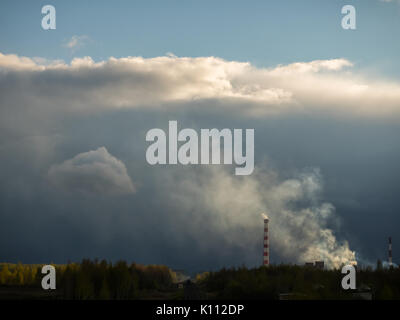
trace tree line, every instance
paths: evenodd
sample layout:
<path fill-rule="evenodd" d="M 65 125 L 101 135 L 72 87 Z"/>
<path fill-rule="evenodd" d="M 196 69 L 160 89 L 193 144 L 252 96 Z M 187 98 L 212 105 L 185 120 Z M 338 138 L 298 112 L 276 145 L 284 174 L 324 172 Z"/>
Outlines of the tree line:
<path fill-rule="evenodd" d="M 80 263 L 71 263 L 64 265 L 53 265 L 56 269 L 56 275 L 57 291 L 61 298 L 66 299 L 133 299 L 140 298 L 142 292 L 148 290 L 162 290 L 170 288 L 175 281 L 176 275 L 172 270 L 165 266 L 157 265 L 148 265 L 146 266 L 134 263 L 129 265 L 124 261 L 113 263 L 103 260 L 101 261 L 85 259 Z M 8 264 L 4 263 L 0 265 L 0 286 L 34 287 L 41 288 L 41 282 L 44 275 L 41 274 L 42 265 Z"/>
<path fill-rule="evenodd" d="M 283 295 L 290 295 L 290 299 L 358 299 L 360 292 L 369 292 L 373 299 L 400 299 L 400 268 L 387 269 L 357 268 L 356 276 L 357 290 L 343 290 L 341 286 L 343 275 L 340 270 L 321 270 L 311 267 L 291 265 L 269 265 L 271 266 L 249 269 L 245 267 L 224 269 L 214 272 L 209 272 L 199 276 L 198 284 L 213 299 L 278 299 Z"/>
<path fill-rule="evenodd" d="M 196 287 L 209 299 L 257 299 L 268 300 L 279 299 L 283 295 L 292 299 L 352 299 L 357 298 L 357 291 L 367 292 L 375 299 L 400 299 L 400 268 L 385 268 L 378 262 L 376 269 L 368 268 L 357 268 L 356 276 L 357 290 L 342 290 L 341 281 L 344 275 L 338 270 L 322 270 L 311 267 L 292 265 L 274 265 L 250 269 L 245 267 L 235 268 L 224 268 L 218 271 L 200 273 L 195 277 Z M 140 299 L 147 298 L 154 299 L 158 293 L 164 293 L 164 299 L 183 299 L 181 287 L 176 285 L 178 275 L 166 266 L 152 265 L 129 264 L 124 261 L 113 263 L 105 261 L 91 260 L 85 259 L 79 263 L 70 263 L 63 265 L 54 265 L 56 269 L 57 298 L 64 299 L 102 299 L 106 300 L 115 299 Z M 41 269 L 43 265 L 11 264 L 0 263 L 0 288 L 37 288 L 40 292 L 42 278 Z"/>

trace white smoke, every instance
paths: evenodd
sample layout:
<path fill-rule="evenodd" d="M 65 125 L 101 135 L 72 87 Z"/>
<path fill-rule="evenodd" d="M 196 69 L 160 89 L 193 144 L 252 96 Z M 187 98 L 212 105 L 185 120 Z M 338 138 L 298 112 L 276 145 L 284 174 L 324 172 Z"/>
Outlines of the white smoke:
<path fill-rule="evenodd" d="M 318 260 L 324 260 L 328 268 L 338 268 L 343 264 L 351 263 L 355 265 L 355 252 L 350 249 L 347 240 L 340 241 L 336 238 L 335 233 L 328 225 L 338 226 L 334 205 L 320 200 L 320 195 L 323 188 L 321 175 L 318 169 L 314 169 L 303 172 L 292 179 L 282 181 L 276 172 L 270 170 L 265 172 L 259 172 L 247 177 L 237 177 L 230 174 L 228 170 L 218 168 L 200 170 L 200 174 L 193 171 L 189 178 L 179 181 L 167 181 L 168 185 L 177 184 L 177 192 L 172 194 L 170 189 L 169 197 L 182 214 L 181 220 L 188 219 L 183 224 L 186 230 L 192 227 L 191 234 L 196 234 L 203 246 L 207 246 L 213 233 L 223 235 L 226 242 L 236 246 L 241 246 L 245 248 L 256 247 L 260 242 L 258 230 L 262 230 L 262 222 L 260 218 L 260 212 L 268 212 L 270 223 L 270 242 L 275 252 L 279 252 L 280 258 L 296 263 Z M 203 239 L 206 233 L 208 238 Z"/>
<path fill-rule="evenodd" d="M 391 266 L 388 261 L 383 261 L 382 263 L 382 267 L 385 269 L 389 269 Z M 393 261 L 392 266 L 394 268 L 398 268 L 399 266 L 395 263 Z"/>

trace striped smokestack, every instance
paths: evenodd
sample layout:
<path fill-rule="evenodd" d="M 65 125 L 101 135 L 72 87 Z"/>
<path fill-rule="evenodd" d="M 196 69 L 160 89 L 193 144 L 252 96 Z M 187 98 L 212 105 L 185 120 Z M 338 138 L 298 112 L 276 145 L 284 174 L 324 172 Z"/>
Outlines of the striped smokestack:
<path fill-rule="evenodd" d="M 392 266 L 392 239 L 393 238 L 389 237 L 389 241 L 388 254 L 388 258 L 389 266 Z"/>
<path fill-rule="evenodd" d="M 264 266 L 268 266 L 269 264 L 269 234 L 268 225 L 269 221 L 268 217 L 264 216 L 264 239 L 263 258 L 263 264 Z"/>

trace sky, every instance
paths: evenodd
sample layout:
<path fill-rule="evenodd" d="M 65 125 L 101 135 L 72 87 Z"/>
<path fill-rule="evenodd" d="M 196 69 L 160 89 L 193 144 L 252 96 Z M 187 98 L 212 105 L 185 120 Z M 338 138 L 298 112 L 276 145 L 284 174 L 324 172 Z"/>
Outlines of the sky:
<path fill-rule="evenodd" d="M 4 0 L 0 14 L 1 44 L 3 53 L 20 53 L 30 57 L 45 57 L 51 59 L 71 60 L 75 56 L 90 56 L 95 60 L 102 60 L 112 56 L 117 57 L 132 56 L 155 57 L 171 52 L 178 56 L 217 56 L 228 60 L 247 61 L 261 67 L 271 66 L 298 61 L 306 61 L 336 57 L 345 57 L 363 67 L 379 68 L 380 71 L 396 76 L 399 72 L 399 63 L 396 54 L 400 48 L 396 33 L 400 28 L 399 14 L 400 9 L 396 1 L 386 2 L 375 0 L 343 1 L 322 0 L 290 1 L 251 1 L 247 3 L 240 1 L 101 1 L 96 1 L 95 7 L 91 1 L 81 1 L 77 4 L 55 0 L 50 3 L 56 7 L 58 28 L 51 32 L 45 32 L 41 27 L 41 7 L 49 3 L 44 1 L 14 1 Z M 341 8 L 348 3 L 354 5 L 357 11 L 357 30 L 350 32 L 341 28 Z M 89 38 L 80 50 L 71 52 L 62 46 L 74 36 L 85 36 Z"/>
<path fill-rule="evenodd" d="M 396 237 L 400 224 L 398 197 L 400 152 L 400 64 L 399 59 L 400 3 L 396 1 L 365 0 L 361 1 L 99 1 L 50 1 L 6 1 L 0 5 L 0 261 L 34 263 L 78 261 L 84 258 L 133 261 L 146 264 L 162 264 L 192 272 L 242 265 L 256 266 L 262 263 L 262 213 L 266 212 L 271 220 L 271 262 L 300 263 L 323 258 L 331 268 L 352 261 L 373 265 L 377 259 L 387 260 L 387 237 L 393 236 L 393 258 L 396 263 Z M 178 120 L 178 128 L 232 128 L 255 128 L 255 169 L 252 175 L 244 177 L 235 176 L 233 167 L 228 165 L 190 166 L 177 165 L 151 166 L 146 161 L 146 132 L 153 128 L 168 129 L 168 120 Z M 41 7 L 49 3 L 56 8 L 56 30 L 43 30 Z M 341 8 L 348 3 L 356 8 L 356 30 L 343 30 Z"/>

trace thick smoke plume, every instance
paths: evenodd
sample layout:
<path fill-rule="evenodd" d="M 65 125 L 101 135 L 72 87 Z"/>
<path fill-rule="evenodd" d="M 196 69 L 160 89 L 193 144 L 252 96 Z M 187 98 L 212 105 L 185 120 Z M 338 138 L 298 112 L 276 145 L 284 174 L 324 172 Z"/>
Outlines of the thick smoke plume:
<path fill-rule="evenodd" d="M 193 228 L 192 232 L 202 238 L 203 243 L 206 247 L 208 242 L 204 238 L 204 233 L 211 234 L 216 233 L 223 234 L 226 242 L 235 246 L 254 247 L 260 243 L 263 222 L 260 216 L 260 212 L 267 212 L 270 220 L 270 227 L 271 247 L 279 257 L 274 261 L 280 263 L 279 259 L 301 264 L 308 261 L 324 260 L 328 268 L 339 268 L 342 264 L 355 263 L 355 252 L 350 249 L 347 241 L 338 241 L 334 231 L 330 226 L 337 228 L 338 223 L 334 205 L 320 200 L 323 187 L 321 175 L 318 169 L 308 170 L 299 174 L 295 178 L 287 180 L 281 180 L 276 172 L 271 171 L 254 173 L 252 176 L 240 178 L 233 176 L 227 171 L 215 168 L 211 170 L 206 169 L 199 174 L 194 172 L 190 178 L 178 182 L 177 192 L 170 196 L 177 207 L 181 207 L 181 212 L 192 212 L 186 216 L 185 227 Z"/>

